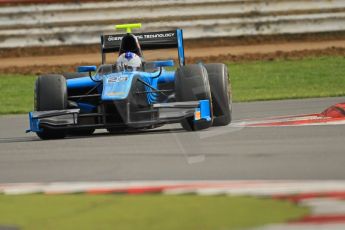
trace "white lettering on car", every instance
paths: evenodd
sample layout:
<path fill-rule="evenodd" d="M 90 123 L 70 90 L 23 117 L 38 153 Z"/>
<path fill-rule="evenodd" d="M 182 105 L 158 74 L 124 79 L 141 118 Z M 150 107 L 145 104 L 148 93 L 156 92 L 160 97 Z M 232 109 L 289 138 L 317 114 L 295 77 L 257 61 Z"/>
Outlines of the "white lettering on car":
<path fill-rule="evenodd" d="M 110 41 L 117 41 L 122 40 L 122 37 L 118 37 L 108 36 L 107 40 Z"/>

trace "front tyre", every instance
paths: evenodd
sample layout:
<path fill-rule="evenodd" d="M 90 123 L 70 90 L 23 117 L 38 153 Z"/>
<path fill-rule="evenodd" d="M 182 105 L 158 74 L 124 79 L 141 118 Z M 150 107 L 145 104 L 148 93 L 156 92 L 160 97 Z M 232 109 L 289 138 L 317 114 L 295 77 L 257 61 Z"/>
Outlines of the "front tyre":
<path fill-rule="evenodd" d="M 35 111 L 63 110 L 67 108 L 68 103 L 67 102 L 67 92 L 66 81 L 64 77 L 60 75 L 54 74 L 43 75 L 38 77 L 35 84 L 35 89 L 34 93 L 35 97 Z M 60 139 L 66 136 L 66 130 L 54 130 L 46 128 L 40 132 L 36 132 L 37 136 L 44 140 L 53 139 Z"/>
<path fill-rule="evenodd" d="M 181 102 L 185 101 L 189 101 L 210 100 L 210 106 L 212 107 L 212 100 L 210 88 L 207 71 L 204 66 L 197 64 L 182 66 L 176 71 L 175 76 L 175 91 L 176 101 Z M 208 128 L 212 126 L 212 119 L 209 121 L 203 120 L 195 121 L 193 117 L 189 117 L 182 120 L 181 124 L 184 129 L 188 131 L 193 131 L 200 130 Z M 212 114 L 212 108 L 211 109 L 211 116 Z"/>

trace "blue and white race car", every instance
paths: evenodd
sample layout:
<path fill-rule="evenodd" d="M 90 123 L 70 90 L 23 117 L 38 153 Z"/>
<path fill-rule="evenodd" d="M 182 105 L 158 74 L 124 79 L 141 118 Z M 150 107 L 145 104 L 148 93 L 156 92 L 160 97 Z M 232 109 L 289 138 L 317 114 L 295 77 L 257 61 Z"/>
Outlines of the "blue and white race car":
<path fill-rule="evenodd" d="M 169 123 L 180 123 L 184 129 L 190 131 L 206 129 L 212 126 L 225 126 L 231 122 L 231 89 L 226 65 L 222 63 L 185 65 L 183 38 L 182 30 L 138 33 L 132 33 L 131 29 L 141 27 L 141 24 L 127 24 L 115 26 L 118 29 L 126 29 L 127 34 L 101 35 L 101 42 L 102 64 L 98 66 L 78 66 L 78 73 L 60 74 L 50 74 L 39 76 L 35 84 L 35 111 L 29 113 L 30 131 L 34 132 L 42 139 L 54 139 L 63 138 L 69 135 L 90 135 L 97 129 L 106 129 L 110 132 L 119 132 L 131 129 L 151 129 Z M 142 50 L 149 49 L 164 49 L 167 48 L 177 48 L 179 65 L 175 67 L 174 60 L 146 62 L 143 56 Z M 119 58 L 115 64 L 106 64 L 106 53 L 114 53 L 119 51 Z"/>

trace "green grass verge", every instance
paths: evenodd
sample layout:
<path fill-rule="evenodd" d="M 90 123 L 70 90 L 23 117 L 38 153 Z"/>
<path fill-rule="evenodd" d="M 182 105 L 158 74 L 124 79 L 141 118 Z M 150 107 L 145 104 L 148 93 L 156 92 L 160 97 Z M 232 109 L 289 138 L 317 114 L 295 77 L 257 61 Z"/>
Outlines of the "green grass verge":
<path fill-rule="evenodd" d="M 245 101 L 268 100 L 318 97 L 345 96 L 345 57 L 320 57 L 318 58 L 311 58 L 300 60 L 288 60 L 266 61 L 239 63 L 228 63 L 232 84 L 234 102 Z M 34 76 L 6 75 L 0 75 L 0 114 L 19 113 L 24 113 L 32 110 L 33 104 L 33 100 Z"/>
<path fill-rule="evenodd" d="M 4 114 L 25 113 L 33 110 L 34 85 L 35 76 L 10 75 L 0 75 L 0 114 Z"/>
<path fill-rule="evenodd" d="M 270 223 L 277 223 L 301 217 L 307 214 L 308 210 L 285 201 L 281 201 L 248 197 L 208 196 L 199 196 L 185 195 L 175 196 L 153 195 L 80 195 L 24 195 L 12 196 L 0 195 L 0 225 L 11 226 L 19 226 L 22 230 L 53 229 L 118 229 L 125 230 L 129 229 L 144 230 L 148 229 L 152 230 L 199 229 L 207 230 L 222 229 L 235 229 L 259 226 Z"/>
<path fill-rule="evenodd" d="M 345 96 L 345 57 L 322 57 L 320 58 L 311 58 L 300 60 L 287 60 L 269 61 L 234 64 L 229 63 L 230 76 L 232 83 L 233 95 L 234 101 L 247 101 L 264 100 L 287 99 L 301 98 L 320 97 Z"/>

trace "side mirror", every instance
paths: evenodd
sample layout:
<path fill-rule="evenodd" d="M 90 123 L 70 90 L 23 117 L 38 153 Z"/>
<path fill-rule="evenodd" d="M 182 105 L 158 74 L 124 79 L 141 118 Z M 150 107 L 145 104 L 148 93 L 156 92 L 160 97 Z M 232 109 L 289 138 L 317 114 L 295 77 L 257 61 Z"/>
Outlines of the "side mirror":
<path fill-rule="evenodd" d="M 77 72 L 81 73 L 84 72 L 89 72 L 89 73 L 93 72 L 97 70 L 97 67 L 95 66 L 80 66 L 77 68 Z"/>
<path fill-rule="evenodd" d="M 174 65 L 174 61 L 172 60 L 166 60 L 162 61 L 156 61 L 154 62 L 154 66 L 155 68 L 168 67 L 173 67 Z"/>

